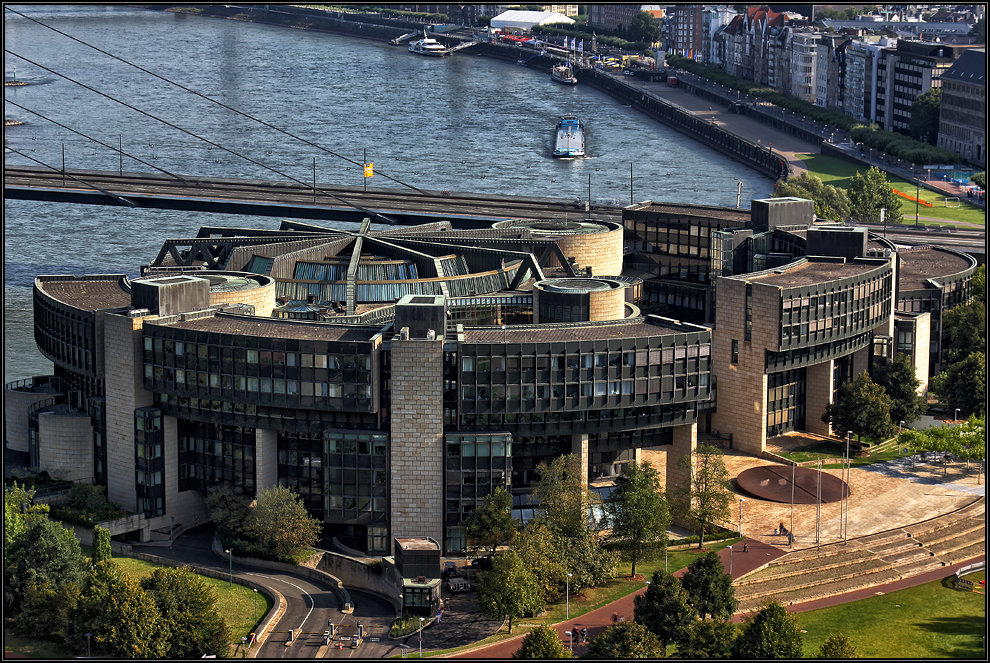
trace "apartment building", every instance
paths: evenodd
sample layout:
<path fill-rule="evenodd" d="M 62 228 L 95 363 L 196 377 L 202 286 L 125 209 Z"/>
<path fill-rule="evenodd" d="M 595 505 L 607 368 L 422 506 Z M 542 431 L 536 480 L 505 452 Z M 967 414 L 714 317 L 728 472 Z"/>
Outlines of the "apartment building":
<path fill-rule="evenodd" d="M 848 37 L 843 36 L 823 35 L 819 40 L 816 51 L 816 95 L 815 104 L 821 107 L 843 112 L 845 105 L 845 98 L 847 67 L 847 49 L 852 40 Z"/>
<path fill-rule="evenodd" d="M 986 163 L 986 84 L 985 80 L 986 58 L 984 47 L 965 51 L 941 76 L 941 106 L 938 141 L 938 146 L 960 154 L 972 163 L 985 169 Z"/>
<path fill-rule="evenodd" d="M 702 56 L 704 43 L 704 31 L 702 19 L 706 9 L 701 5 L 676 5 L 669 8 L 662 26 L 662 39 L 664 51 L 700 60 Z"/>

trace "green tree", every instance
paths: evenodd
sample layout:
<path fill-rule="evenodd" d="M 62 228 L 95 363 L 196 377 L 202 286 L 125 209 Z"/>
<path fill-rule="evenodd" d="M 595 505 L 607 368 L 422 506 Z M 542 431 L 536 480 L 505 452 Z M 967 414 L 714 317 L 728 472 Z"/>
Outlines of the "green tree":
<path fill-rule="evenodd" d="M 479 574 L 479 582 L 477 592 L 477 604 L 482 613 L 493 619 L 508 618 L 509 633 L 511 633 L 513 618 L 519 618 L 528 613 L 539 612 L 545 605 L 540 595 L 540 590 L 532 573 L 525 565 L 520 557 L 510 551 L 495 558 L 492 569 Z"/>
<path fill-rule="evenodd" d="M 565 595 L 566 575 L 569 571 L 569 564 L 565 551 L 566 543 L 545 522 L 533 521 L 514 537 L 513 550 L 533 574 L 539 590 L 541 598 L 545 604 L 552 603 Z"/>
<path fill-rule="evenodd" d="M 857 172 L 851 180 L 847 193 L 850 203 L 850 216 L 859 222 L 874 223 L 881 223 L 880 209 L 886 208 L 886 222 L 892 224 L 901 223 L 902 219 L 900 198 L 893 193 L 884 172 L 875 167 L 871 167 L 867 172 L 865 178 Z"/>
<path fill-rule="evenodd" d="M 233 540 L 245 538 L 244 527 L 251 509 L 251 499 L 239 493 L 229 484 L 221 484 L 208 489 L 205 502 L 211 517 L 216 524 L 219 539 L 226 546 L 231 544 Z"/>
<path fill-rule="evenodd" d="M 554 659 L 571 658 L 572 654 L 562 642 L 556 629 L 546 624 L 542 624 L 525 636 L 519 649 L 511 655 L 513 659 Z"/>
<path fill-rule="evenodd" d="M 926 400 L 915 391 L 921 384 L 917 377 L 909 355 L 905 353 L 898 353 L 893 361 L 888 362 L 875 370 L 875 380 L 885 391 L 892 401 L 890 412 L 891 423 L 903 421 L 909 424 L 921 417 L 927 408 Z"/>
<path fill-rule="evenodd" d="M 808 171 L 804 171 L 796 177 L 778 181 L 775 186 L 771 197 L 795 197 L 814 201 L 814 211 L 818 218 L 839 221 L 843 221 L 849 217 L 850 206 L 846 191 L 833 185 L 824 185 L 819 177 L 812 175 Z"/>
<path fill-rule="evenodd" d="M 571 583 L 572 592 L 587 587 L 597 587 L 617 576 L 620 555 L 618 551 L 609 550 L 604 547 L 601 536 L 597 531 L 589 530 L 584 534 L 570 541 L 564 548 L 564 554 L 566 562 L 572 574 Z"/>
<path fill-rule="evenodd" d="M 264 489 L 258 494 L 255 506 L 250 511 L 244 526 L 245 533 L 253 540 L 279 556 L 286 556 L 300 548 L 312 546 L 318 540 L 321 530 L 321 522 L 310 517 L 299 496 L 287 488 L 275 485 Z"/>
<path fill-rule="evenodd" d="M 218 610 L 218 598 L 214 589 L 188 567 L 178 568 L 165 567 L 156 569 L 140 582 L 141 586 L 153 599 L 164 625 L 171 634 L 165 656 L 169 658 L 198 658 L 204 655 L 227 656 L 231 639 L 231 633 L 223 617 Z"/>
<path fill-rule="evenodd" d="M 628 465 L 628 481 L 621 482 L 615 487 L 605 505 L 611 528 L 611 538 L 621 550 L 625 551 L 631 560 L 631 574 L 635 577 L 637 560 L 650 560 L 667 546 L 667 530 L 671 521 L 669 509 L 663 493 L 658 472 L 648 463 L 634 463 Z"/>
<path fill-rule="evenodd" d="M 715 523 L 727 520 L 731 515 L 730 507 L 731 495 L 727 489 L 728 475 L 721 450 L 711 445 L 699 445 L 693 455 L 683 457 L 677 462 L 690 473 L 689 485 L 673 487 L 671 504 L 679 515 L 694 526 L 699 533 L 699 550 L 703 547 L 704 534 L 708 532 Z"/>
<path fill-rule="evenodd" d="M 987 381 L 986 376 L 986 355 L 982 352 L 973 352 L 963 360 L 950 365 L 948 369 L 933 378 L 930 383 L 930 390 L 936 393 L 940 399 L 946 402 L 950 411 L 958 408 L 963 416 L 986 414 Z"/>
<path fill-rule="evenodd" d="M 92 564 L 112 559 L 111 542 L 111 536 L 109 530 L 99 526 L 93 528 Z"/>
<path fill-rule="evenodd" d="M 57 591 L 47 582 L 43 581 L 39 583 L 29 582 L 22 596 L 18 613 L 13 619 L 13 626 L 16 633 L 26 637 L 37 637 L 56 640 L 64 636 L 66 624 L 77 603 L 80 591 L 79 585 L 72 583 L 67 584 Z"/>
<path fill-rule="evenodd" d="M 5 561 L 7 557 L 7 552 L 12 550 L 16 541 L 25 535 L 29 522 L 46 518 L 49 510 L 48 505 L 33 505 L 33 497 L 35 492 L 33 488 L 29 489 L 15 481 L 12 485 L 7 487 L 4 494 L 5 517 L 4 528 L 4 549 Z"/>
<path fill-rule="evenodd" d="M 646 592 L 634 597 L 634 620 L 645 627 L 658 638 L 661 644 L 663 656 L 667 656 L 667 649 L 670 644 L 686 642 L 691 627 L 697 620 L 697 612 L 690 603 L 689 597 L 680 580 L 669 573 L 657 569 L 653 575 Z"/>
<path fill-rule="evenodd" d="M 69 584 L 81 585 L 86 576 L 86 560 L 81 551 L 79 542 L 72 530 L 63 527 L 60 523 L 44 518 L 29 520 L 24 532 L 5 553 L 4 586 L 4 603 L 6 609 L 15 612 L 19 609 L 21 599 L 30 585 L 40 589 L 47 585 L 56 593 Z"/>
<path fill-rule="evenodd" d="M 641 624 L 631 621 L 623 621 L 607 628 L 597 637 L 590 642 L 587 652 L 588 658 L 601 659 L 658 658 L 663 657 L 663 648 L 657 637 Z"/>
<path fill-rule="evenodd" d="M 763 605 L 759 611 L 745 622 L 741 633 L 734 643 L 734 655 L 740 658 L 768 659 L 775 658 L 801 658 L 803 654 L 802 647 L 802 639 L 797 618 L 787 613 L 784 607 L 779 602 L 771 600 Z"/>
<path fill-rule="evenodd" d="M 852 644 L 848 637 L 841 633 L 831 633 L 827 639 L 823 642 L 816 655 L 817 658 L 828 659 L 857 658 L 856 648 Z"/>
<path fill-rule="evenodd" d="M 938 136 L 940 113 L 940 87 L 933 87 L 917 97 L 912 105 L 910 112 L 909 129 L 910 135 L 917 140 L 925 142 L 931 145 L 936 145 Z"/>
<path fill-rule="evenodd" d="M 727 574 L 719 557 L 714 551 L 697 558 L 690 564 L 681 578 L 681 582 L 688 595 L 690 603 L 702 619 L 708 618 L 726 620 L 733 615 L 738 604 L 736 599 L 731 577 Z"/>
<path fill-rule="evenodd" d="M 974 301 L 986 304 L 986 264 L 980 264 L 974 273 L 972 279 L 972 296 Z M 982 186 L 985 188 L 985 177 L 983 177 L 984 182 Z"/>
<path fill-rule="evenodd" d="M 648 44 L 652 44 L 660 40 L 661 24 L 654 19 L 653 15 L 645 11 L 640 11 L 633 15 L 630 21 L 628 32 L 632 41 L 640 41 Z"/>
<path fill-rule="evenodd" d="M 692 659 L 721 659 L 732 658 L 732 650 L 737 631 L 736 626 L 730 620 L 712 619 L 694 621 L 689 629 L 685 639 L 679 643 L 675 654 L 675 658 Z"/>
<path fill-rule="evenodd" d="M 579 459 L 574 453 L 556 457 L 550 464 L 542 461 L 537 467 L 538 479 L 533 482 L 533 495 L 541 511 L 541 518 L 564 537 L 576 539 L 594 526 L 589 507 L 601 500 L 597 494 L 589 491 Z"/>
<path fill-rule="evenodd" d="M 469 515 L 461 524 L 469 543 L 488 549 L 494 555 L 499 544 L 511 541 L 517 530 L 517 523 L 512 516 L 512 495 L 502 486 L 496 488 L 494 492 L 486 496 L 482 504 Z"/>
<path fill-rule="evenodd" d="M 821 418 L 823 422 L 830 423 L 834 431 L 841 436 L 847 431 L 852 431 L 859 439 L 864 437 L 878 442 L 890 437 L 896 432 L 891 420 L 892 399 L 886 393 L 883 387 L 872 381 L 867 372 L 863 371 L 853 382 L 841 385 L 834 402 L 827 404 Z"/>
<path fill-rule="evenodd" d="M 952 364 L 964 359 L 971 353 L 975 351 L 984 351 L 987 345 L 986 324 L 986 307 L 984 303 L 976 300 L 967 303 L 958 305 L 944 312 L 942 323 L 942 338 L 944 346 L 943 353 L 948 364 Z"/>
<path fill-rule="evenodd" d="M 91 646 L 93 656 L 115 658 L 162 658 L 166 656 L 171 636 L 150 594 L 146 592 L 111 560 L 95 564 L 71 619 L 66 639 L 67 644 L 77 652 L 87 652 L 86 632 L 92 634 Z"/>

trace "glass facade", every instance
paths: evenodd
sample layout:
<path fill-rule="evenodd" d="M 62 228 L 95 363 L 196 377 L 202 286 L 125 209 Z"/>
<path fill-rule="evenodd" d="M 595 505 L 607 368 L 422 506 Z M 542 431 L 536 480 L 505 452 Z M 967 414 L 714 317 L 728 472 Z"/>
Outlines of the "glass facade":
<path fill-rule="evenodd" d="M 256 432 L 254 428 L 178 419 L 178 461 L 179 491 L 192 490 L 206 491 L 209 487 L 223 483 L 230 484 L 237 490 L 250 497 L 255 496 L 257 483 L 256 470 Z"/>
<path fill-rule="evenodd" d="M 155 407 L 145 407 L 136 409 L 134 416 L 135 482 L 137 498 L 137 510 L 148 517 L 165 515 L 164 456 L 164 435 L 162 425 L 162 411 Z"/>

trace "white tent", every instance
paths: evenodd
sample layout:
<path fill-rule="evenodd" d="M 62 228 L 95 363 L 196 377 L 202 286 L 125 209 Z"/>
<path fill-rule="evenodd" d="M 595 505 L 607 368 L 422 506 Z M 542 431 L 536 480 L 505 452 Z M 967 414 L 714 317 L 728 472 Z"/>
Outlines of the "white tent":
<path fill-rule="evenodd" d="M 558 23 L 575 23 L 575 21 L 563 14 L 556 12 L 544 12 L 513 10 L 509 10 L 493 18 L 490 23 L 491 28 L 503 30 L 510 28 L 526 31 L 531 30 L 533 26 L 538 25 Z"/>

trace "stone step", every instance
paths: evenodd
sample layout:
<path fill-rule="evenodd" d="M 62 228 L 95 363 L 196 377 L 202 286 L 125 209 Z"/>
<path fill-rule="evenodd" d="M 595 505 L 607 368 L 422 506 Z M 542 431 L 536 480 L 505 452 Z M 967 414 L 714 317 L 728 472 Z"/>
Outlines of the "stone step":
<path fill-rule="evenodd" d="M 950 540 L 957 537 L 974 532 L 985 532 L 985 519 L 973 517 L 964 519 L 957 522 L 952 525 L 932 531 L 924 532 L 918 534 L 913 538 L 927 546 Z"/>
<path fill-rule="evenodd" d="M 896 555 L 902 552 L 906 552 L 920 548 L 923 545 L 914 539 L 900 539 L 900 540 L 888 542 L 881 545 L 871 545 L 865 546 L 869 551 L 879 556 L 884 557 L 890 555 Z"/>
<path fill-rule="evenodd" d="M 878 533 L 858 538 L 856 541 L 864 547 L 872 550 L 909 539 L 907 532 L 901 529 Z"/>
<path fill-rule="evenodd" d="M 985 540 L 980 540 L 969 545 L 947 552 L 939 554 L 939 557 L 948 564 L 952 564 L 964 560 L 976 557 L 986 552 L 986 544 Z"/>
<path fill-rule="evenodd" d="M 938 554 L 946 552 L 950 552 L 956 549 L 963 548 L 974 543 L 985 541 L 985 528 L 977 528 L 956 535 L 927 545 L 926 548 Z"/>
<path fill-rule="evenodd" d="M 875 586 L 899 579 L 899 574 L 893 569 L 885 568 L 872 573 L 825 582 L 802 588 L 777 592 L 771 595 L 786 606 L 792 604 L 845 593 L 856 590 Z M 748 597 L 741 600 L 736 612 L 748 612 L 758 609 L 767 595 L 756 597 Z"/>
<path fill-rule="evenodd" d="M 962 508 L 954 512 L 947 514 L 919 523 L 916 523 L 903 528 L 913 535 L 915 535 L 926 532 L 932 532 L 951 526 L 960 521 L 972 518 L 982 521 L 985 519 L 985 501 L 982 497 L 981 499 Z"/>
<path fill-rule="evenodd" d="M 884 561 L 893 566 L 900 566 L 913 563 L 919 560 L 929 560 L 935 556 L 934 553 L 924 548 L 917 548 L 912 551 L 897 555 L 881 556 Z"/>
<path fill-rule="evenodd" d="M 736 586 L 742 586 L 753 583 L 761 582 L 768 579 L 790 577 L 813 571 L 832 569 L 840 569 L 873 557 L 872 553 L 866 550 L 856 549 L 841 555 L 832 555 L 825 559 L 816 558 L 800 559 L 782 564 L 778 561 L 735 582 Z"/>
<path fill-rule="evenodd" d="M 922 574 L 932 570 L 943 568 L 947 565 L 939 557 L 927 557 L 908 564 L 900 564 L 895 567 L 895 570 L 900 573 L 902 578 L 906 578 Z"/>
<path fill-rule="evenodd" d="M 872 574 L 891 569 L 891 565 L 881 560 L 873 559 L 868 559 L 843 568 L 843 574 L 833 574 L 830 569 L 814 570 L 795 576 L 768 579 L 761 582 L 739 587 L 736 591 L 736 597 L 740 600 L 777 594 L 783 592 L 790 592 Z"/>

